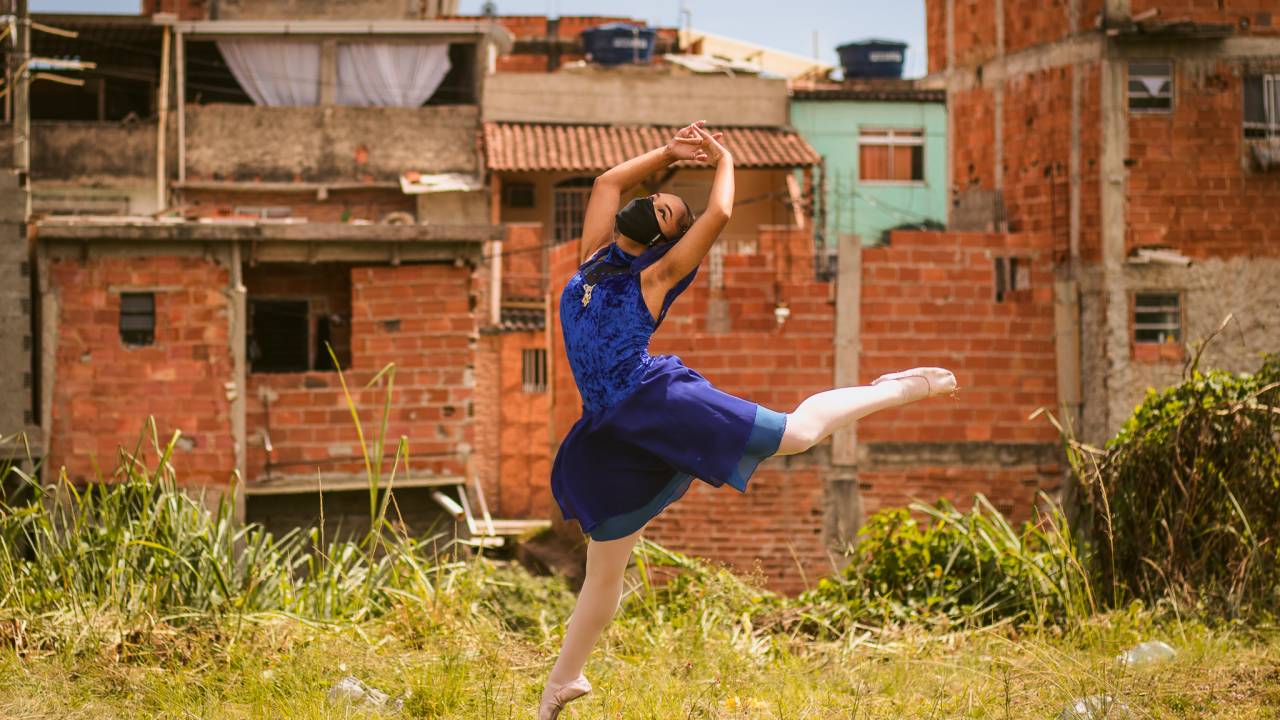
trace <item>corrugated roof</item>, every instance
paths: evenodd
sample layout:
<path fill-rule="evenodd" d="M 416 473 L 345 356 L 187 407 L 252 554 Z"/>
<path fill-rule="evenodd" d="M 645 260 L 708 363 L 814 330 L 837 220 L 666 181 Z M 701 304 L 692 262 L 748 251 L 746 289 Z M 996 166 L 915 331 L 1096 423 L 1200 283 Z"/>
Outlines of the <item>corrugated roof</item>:
<path fill-rule="evenodd" d="M 495 171 L 602 171 L 665 144 L 679 128 L 660 126 L 632 126 L 499 122 L 486 122 L 484 126 L 485 155 L 488 168 Z M 783 128 L 737 128 L 715 127 L 724 134 L 722 142 L 733 152 L 736 166 L 746 168 L 779 168 L 814 165 L 820 162 L 820 156 L 796 131 Z M 680 162 L 679 167 L 698 167 L 706 164 Z"/>

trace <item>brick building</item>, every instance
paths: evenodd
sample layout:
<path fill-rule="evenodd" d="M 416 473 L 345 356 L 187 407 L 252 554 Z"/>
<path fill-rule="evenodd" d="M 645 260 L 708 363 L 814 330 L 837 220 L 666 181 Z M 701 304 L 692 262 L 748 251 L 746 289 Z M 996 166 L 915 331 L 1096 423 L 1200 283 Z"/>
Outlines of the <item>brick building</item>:
<path fill-rule="evenodd" d="M 6 339 L 27 327 L 27 376 L 3 366 L 6 397 L 28 398 L 26 418 L 51 466 L 90 481 L 154 414 L 162 434 L 183 429 L 173 462 L 185 482 L 219 489 L 238 471 L 249 492 L 245 516 L 285 525 L 312 520 L 317 477 L 335 494 L 363 485 L 363 465 L 324 342 L 332 345 L 368 420 L 381 416 L 384 381 L 363 389 L 389 362 L 397 365 L 387 444 L 408 438 L 412 464 L 399 479 L 402 509 L 432 508 L 431 491 L 474 470 L 494 510 L 510 518 L 555 519 L 547 481 L 552 453 L 580 408 L 556 332 L 555 299 L 572 267 L 580 214 L 591 177 L 693 118 L 724 129 L 740 160 L 738 207 L 724 238 L 654 340 L 654 352 L 674 352 L 722 388 L 785 412 L 816 391 L 924 363 L 954 368 L 962 394 L 876 415 L 804 454 L 764 462 L 746 495 L 699 485 L 652 524 L 650 536 L 677 549 L 765 570 L 775 588 L 796 591 L 827 571 L 866 514 L 890 505 L 983 492 L 1015 518 L 1028 517 L 1037 490 L 1054 490 L 1062 476 L 1055 433 L 1027 416 L 1043 405 L 1081 412 L 1091 439 L 1112 430 L 1144 385 L 1173 378 L 1183 343 L 1235 310 L 1239 328 L 1207 355 L 1210 363 L 1248 366 L 1252 350 L 1275 345 L 1276 173 L 1269 171 L 1277 48 L 1262 7 L 1229 21 L 1215 9 L 1178 15 L 1097 7 L 929 0 L 930 69 L 947 85 L 951 230 L 890 234 L 887 245 L 841 233 L 837 269 L 814 257 L 814 192 L 822 158 L 788 124 L 788 86 L 779 79 L 697 73 L 676 62 L 607 69 L 575 62 L 576 31 L 611 18 L 452 18 L 450 8 L 414 0 L 309 3 L 313 18 L 290 18 L 292 2 L 207 1 L 150 4 L 142 17 L 42 16 L 42 23 L 81 31 L 33 40 L 38 55 L 100 59 L 82 87 L 33 85 L 31 160 L 11 184 L 31 191 L 33 216 L 0 196 L 0 271 L 15 279 L 28 259 L 29 303 L 0 307 Z M 382 106 L 346 80 L 360 67 L 361 44 L 433 49 L 439 82 L 422 102 Z M 699 210 L 711 172 L 692 165 L 650 180 L 648 187 L 681 193 Z M 251 58 L 295 54 L 283 75 Z"/>
<path fill-rule="evenodd" d="M 1230 312 L 1235 318 L 1204 354 L 1203 365 L 1241 370 L 1256 368 L 1260 352 L 1280 347 L 1280 174 L 1274 161 L 1280 129 L 1280 31 L 1274 2 L 1079 0 L 1048 5 L 1010 0 L 927 0 L 930 71 L 946 81 L 951 137 L 952 227 L 999 229 L 1045 237 L 1053 259 L 1058 321 L 1060 398 L 1069 406 L 1086 439 L 1097 442 L 1113 434 L 1150 386 L 1163 386 L 1179 378 L 1191 343 L 1209 336 Z"/>

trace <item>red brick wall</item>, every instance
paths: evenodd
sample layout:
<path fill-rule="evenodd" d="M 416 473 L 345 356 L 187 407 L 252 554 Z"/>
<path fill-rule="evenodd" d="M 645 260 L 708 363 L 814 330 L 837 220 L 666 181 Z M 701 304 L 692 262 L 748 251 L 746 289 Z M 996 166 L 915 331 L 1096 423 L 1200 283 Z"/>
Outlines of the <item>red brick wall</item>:
<path fill-rule="evenodd" d="M 958 192 L 971 188 L 995 189 L 995 123 L 994 100 L 990 90 L 981 88 L 968 91 L 951 93 L 948 99 L 950 113 L 953 119 L 956 141 L 951 143 L 953 186 Z"/>
<path fill-rule="evenodd" d="M 1036 500 L 1036 491 L 1053 487 L 1061 477 L 1057 465 L 1045 467 L 1033 466 L 1002 468 L 989 467 L 925 466 L 860 471 L 858 475 L 863 511 L 868 515 L 887 508 L 902 507 L 914 502 L 932 503 L 944 497 L 964 511 L 970 507 L 976 494 L 984 494 L 999 511 L 1016 521 L 1029 519 Z"/>
<path fill-rule="evenodd" d="M 541 223 L 519 224 L 509 222 L 503 244 L 502 270 L 503 298 L 517 297 L 541 299 L 544 289 L 543 257 Z"/>
<path fill-rule="evenodd" d="M 1056 375 L 1050 239 L 1042 234 L 916 233 L 894 232 L 889 246 L 863 249 L 859 372 L 866 383 L 882 374 L 918 366 L 943 366 L 954 371 L 961 389 L 957 398 L 935 398 L 870 416 L 858 422 L 858 443 L 1055 443 L 1056 434 L 1047 422 L 1026 419 L 1039 406 L 1056 406 Z M 1056 483 L 1057 466 L 981 467 L 919 465 L 907 467 L 860 469 L 858 477 L 866 514 L 918 499 L 931 502 L 942 495 L 967 504 L 975 492 L 985 493 L 998 507 L 1018 517 L 1027 517 L 1036 489 Z M 999 303 L 994 300 L 993 256 L 1011 255 L 1030 261 L 1030 286 Z"/>
<path fill-rule="evenodd" d="M 330 192 L 328 199 L 319 201 L 313 192 L 235 192 L 200 190 L 184 191 L 183 195 L 187 216 L 194 218 L 234 217 L 236 207 L 289 207 L 292 211 L 292 217 L 305 219 L 311 222 L 343 222 L 357 219 L 378 222 L 392 212 L 406 212 L 416 217 L 415 199 L 395 189 L 370 188 L 359 190 L 338 190 Z"/>
<path fill-rule="evenodd" d="M 946 51 L 946 0 L 925 0 L 926 39 L 927 55 L 927 67 L 928 73 L 936 73 L 946 69 L 947 62 Z"/>
<path fill-rule="evenodd" d="M 1057 402 L 1052 291 L 1053 274 L 1046 236 L 1022 234 L 894 232 L 889 246 L 863 249 L 860 374 L 867 383 L 882 374 L 922 365 L 944 366 L 955 372 L 961 391 L 957 399 L 935 399 L 880 413 L 858 422 L 858 442 L 897 441 L 957 442 L 961 441 L 1054 442 L 1056 435 L 1047 423 L 1027 423 L 1026 418 L 1035 408 Z M 994 299 L 993 256 L 1008 255 L 1031 260 L 1030 288 L 998 303 Z"/>
<path fill-rule="evenodd" d="M 470 301 L 473 279 L 470 267 L 447 264 L 355 267 L 351 272 L 352 301 L 352 366 L 346 373 L 347 386 L 357 403 L 367 443 L 374 453 L 386 390 L 386 380 L 365 391 L 364 387 L 387 363 L 396 363 L 394 386 L 386 435 L 384 473 L 388 472 L 400 437 L 408 437 L 411 468 L 415 473 L 461 473 L 464 469 L 454 456 L 462 443 L 473 443 L 471 422 L 476 352 L 472 340 L 478 323 Z M 362 473 L 363 460 L 330 461 L 361 455 L 358 440 L 337 374 L 327 372 L 252 375 L 248 379 L 247 418 L 248 438 L 247 475 L 250 480 L 264 479 L 266 459 L 259 431 L 268 429 L 274 448 L 272 462 L 292 464 L 273 468 L 273 476 L 315 475 L 317 466 L 323 472 Z M 275 395 L 266 408 L 261 397 L 265 391 Z"/>
<path fill-rule="evenodd" d="M 543 331 L 505 332 L 499 335 L 501 356 L 499 381 L 500 409 L 498 488 L 489 501 L 498 507 L 504 517 L 550 517 L 553 505 L 549 482 L 552 451 L 549 422 L 551 398 L 549 392 L 526 392 L 523 387 L 522 376 L 524 349 L 546 349 L 546 335 Z"/>
<path fill-rule="evenodd" d="M 1176 70 L 1174 111 L 1170 114 L 1129 114 L 1129 153 L 1127 246 L 1166 245 L 1194 258 L 1239 256 L 1280 256 L 1280 172 L 1261 173 L 1252 170 L 1242 133 L 1243 97 L 1241 69 L 1228 63 L 1221 63 L 1199 76 L 1178 65 Z"/>
<path fill-rule="evenodd" d="M 997 46 L 995 4 L 993 0 L 955 0 L 953 5 L 955 14 L 954 29 L 955 57 L 957 67 L 978 64 L 997 55 Z"/>
<path fill-rule="evenodd" d="M 74 482 L 97 480 L 96 467 L 109 478 L 117 464 L 119 445 L 135 448 L 148 414 L 155 417 L 162 444 L 178 429 L 188 441 L 180 445 L 171 459 L 180 484 L 228 485 L 234 466 L 229 403 L 224 385 L 234 377 L 228 335 L 228 270 L 217 263 L 193 257 L 155 256 L 142 258 L 112 257 L 86 261 L 54 259 L 49 263 L 50 283 L 58 303 L 49 466 L 64 467 Z M 141 347 L 124 347 L 119 334 L 120 292 L 155 292 L 155 344 Z M 146 441 L 142 444 L 148 464 L 157 460 Z"/>
<path fill-rule="evenodd" d="M 758 242 L 762 255 L 724 255 L 723 291 L 711 291 L 709 261 L 704 261 L 699 278 L 675 304 L 652 342 L 651 353 L 674 353 L 721 389 L 786 413 L 808 395 L 831 387 L 834 369 L 834 308 L 830 285 L 812 280 L 812 241 L 807 232 L 764 229 Z M 766 461 L 754 475 L 745 494 L 696 482 L 687 495 L 648 525 L 645 536 L 681 551 L 727 562 L 741 570 L 751 570 L 758 561 L 772 587 L 790 592 L 831 571 L 821 535 L 824 502 L 822 470 L 809 455 Z M 580 417 L 581 405 L 554 318 L 555 405 L 553 412 L 558 438 Z M 553 305 L 557 305 L 560 289 L 576 267 L 576 247 L 563 244 L 552 251 Z M 711 303 L 727 302 L 730 331 L 712 333 L 707 317 Z M 776 301 L 787 302 L 791 316 L 780 329 L 773 315 Z"/>

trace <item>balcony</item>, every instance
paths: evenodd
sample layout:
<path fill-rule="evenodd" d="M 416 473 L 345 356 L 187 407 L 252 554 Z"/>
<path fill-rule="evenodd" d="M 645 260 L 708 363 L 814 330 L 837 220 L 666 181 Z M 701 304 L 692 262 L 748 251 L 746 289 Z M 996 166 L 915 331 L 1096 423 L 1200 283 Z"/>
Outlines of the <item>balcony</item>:
<path fill-rule="evenodd" d="M 376 182 L 395 181 L 405 169 L 430 168 L 432 172 L 475 172 L 479 169 L 476 148 L 478 109 L 473 105 L 447 105 L 412 108 L 331 106 L 275 107 L 234 104 L 188 105 L 185 126 L 186 180 L 305 182 L 359 181 Z"/>

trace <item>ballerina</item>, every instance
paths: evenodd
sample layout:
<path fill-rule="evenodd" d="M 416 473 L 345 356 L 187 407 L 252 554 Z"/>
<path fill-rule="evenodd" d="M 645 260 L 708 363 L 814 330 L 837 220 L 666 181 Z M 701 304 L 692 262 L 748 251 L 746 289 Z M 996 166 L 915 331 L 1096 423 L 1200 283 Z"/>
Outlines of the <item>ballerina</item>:
<path fill-rule="evenodd" d="M 781 413 L 720 391 L 673 355 L 650 356 L 647 345 L 674 301 L 693 281 L 697 268 L 731 217 L 734 194 L 734 161 L 731 153 L 701 120 L 681 129 L 665 146 L 625 161 L 596 178 L 586 209 L 579 249 L 580 266 L 562 291 L 559 307 L 566 352 L 582 400 L 583 412 L 558 449 L 551 475 L 551 490 L 565 518 L 577 520 L 588 537 L 586 575 L 564 637 L 561 653 L 549 676 L 540 703 L 539 720 L 555 720 L 568 702 L 592 690 L 582 671 L 593 646 L 620 606 L 625 567 L 646 523 L 685 493 L 694 479 L 744 492 L 755 467 L 767 457 L 804 452 L 839 429 L 873 412 L 956 390 L 955 376 L 943 368 L 923 367 L 882 376 L 868 386 L 837 388 L 808 397 L 789 413 Z M 667 192 L 634 198 L 619 210 L 623 193 L 651 175 L 678 161 L 710 162 L 716 167 L 706 210 L 696 219 L 683 199 Z"/>

